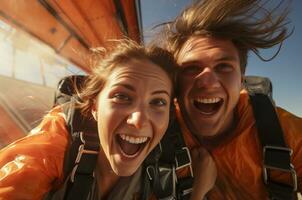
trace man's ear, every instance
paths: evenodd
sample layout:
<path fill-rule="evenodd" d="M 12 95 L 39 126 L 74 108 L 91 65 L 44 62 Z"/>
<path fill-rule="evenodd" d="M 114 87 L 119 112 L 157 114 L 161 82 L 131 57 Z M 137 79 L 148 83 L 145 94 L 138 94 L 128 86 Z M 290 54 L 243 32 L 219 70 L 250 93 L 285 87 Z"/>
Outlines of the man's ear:
<path fill-rule="evenodd" d="M 95 101 L 92 106 L 91 113 L 93 117 L 95 120 L 96 122 L 97 120 L 97 111 L 96 106 L 97 108 Z"/>

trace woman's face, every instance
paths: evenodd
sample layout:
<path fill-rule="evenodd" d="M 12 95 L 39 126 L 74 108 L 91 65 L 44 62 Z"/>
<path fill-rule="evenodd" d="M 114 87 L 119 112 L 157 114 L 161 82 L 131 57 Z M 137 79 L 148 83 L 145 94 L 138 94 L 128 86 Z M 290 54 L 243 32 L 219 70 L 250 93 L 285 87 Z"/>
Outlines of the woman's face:
<path fill-rule="evenodd" d="M 172 88 L 172 84 L 165 71 L 158 66 L 147 60 L 137 60 L 133 59 L 126 63 L 116 66 L 109 76 L 103 89 L 98 96 L 97 100 L 95 117 L 98 124 L 98 130 L 102 149 L 113 171 L 120 176 L 129 176 L 133 174 L 142 163 L 148 154 L 159 142 L 167 129 L 169 117 L 169 111 Z"/>

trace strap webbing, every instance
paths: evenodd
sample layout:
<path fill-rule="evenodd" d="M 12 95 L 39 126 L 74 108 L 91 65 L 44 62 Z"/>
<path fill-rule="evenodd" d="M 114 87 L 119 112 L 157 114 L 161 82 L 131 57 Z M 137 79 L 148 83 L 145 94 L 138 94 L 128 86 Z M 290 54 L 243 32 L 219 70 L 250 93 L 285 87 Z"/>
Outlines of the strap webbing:
<path fill-rule="evenodd" d="M 80 110 L 76 108 L 76 100 L 72 97 L 69 105 L 63 107 L 65 113 L 67 117 L 67 124 L 70 134 L 71 144 L 69 148 L 66 152 L 64 163 L 64 172 L 67 177 L 70 173 L 70 180 L 66 182 L 67 184 L 66 191 L 64 199 L 71 200 L 81 200 L 86 199 L 91 189 L 94 179 L 94 170 L 96 166 L 100 144 L 97 129 L 97 125 L 92 117 L 85 117 L 81 114 Z"/>
<path fill-rule="evenodd" d="M 256 93 L 250 96 L 251 102 L 252 104 L 260 141 L 262 145 L 263 149 L 263 157 L 264 181 L 268 191 L 271 199 L 294 199 L 294 197 L 296 186 L 296 177 L 295 172 L 291 163 L 291 149 L 288 148 L 284 140 L 282 128 L 281 127 L 276 113 L 275 108 L 270 98 L 264 94 Z M 285 173 L 291 173 L 293 180 L 293 185 L 291 186 L 275 182 L 270 179 L 269 170 L 279 170 Z"/>
<path fill-rule="evenodd" d="M 274 146 L 287 147 L 284 141 L 282 128 L 280 126 L 278 117 L 277 117 L 275 109 L 271 101 L 268 97 L 267 95 L 256 93 L 258 94 L 250 95 L 250 97 L 258 129 L 260 134 L 259 135 L 260 140 L 263 146 L 269 145 L 270 146 Z"/>
<path fill-rule="evenodd" d="M 94 177 L 90 175 L 84 174 L 77 174 L 75 181 L 72 185 L 72 187 L 68 190 L 68 194 L 67 195 L 64 199 L 69 200 L 86 200 L 89 193 L 94 180 Z"/>
<path fill-rule="evenodd" d="M 182 179 L 177 179 L 176 174 L 177 168 L 179 169 L 185 167 L 191 167 L 191 159 L 189 151 L 186 146 L 179 126 L 176 120 L 174 122 L 170 123 L 169 127 L 160 144 L 155 150 L 156 153 L 152 152 L 149 157 L 145 160 L 144 164 L 146 175 L 144 179 L 144 188 L 143 194 L 148 192 L 148 186 L 150 186 L 155 195 L 158 199 L 185 199 L 190 196 L 191 190 L 192 190 L 193 178 L 192 174 Z M 143 195 L 144 199 L 146 198 L 146 195 Z"/>
<path fill-rule="evenodd" d="M 98 137 L 93 133 L 85 132 L 81 132 L 80 136 L 82 143 L 79 147 L 77 156 L 74 162 L 74 167 L 71 173 L 69 185 L 66 195 L 67 195 L 65 199 L 70 200 L 81 200 L 86 199 L 91 189 L 92 184 L 94 180 L 94 170 L 96 166 L 98 156 L 99 148 L 99 144 Z"/>

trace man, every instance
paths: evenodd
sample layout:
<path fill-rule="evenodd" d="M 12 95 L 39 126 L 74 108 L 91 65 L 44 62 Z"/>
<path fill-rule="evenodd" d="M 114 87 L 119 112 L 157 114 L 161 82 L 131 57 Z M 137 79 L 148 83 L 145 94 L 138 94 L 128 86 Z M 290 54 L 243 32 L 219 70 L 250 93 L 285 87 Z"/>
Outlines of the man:
<path fill-rule="evenodd" d="M 268 48 L 281 43 L 290 35 L 285 27 L 287 10 L 279 13 L 281 5 L 277 5 L 276 9 L 268 10 L 262 7 L 261 1 L 249 0 L 209 0 L 197 2 L 185 10 L 171 23 L 167 27 L 166 47 L 174 54 L 180 67 L 179 78 L 177 112 L 186 144 L 192 150 L 202 146 L 208 150 L 214 159 L 218 173 L 215 186 L 207 195 L 209 199 L 267 199 L 269 195 L 263 181 L 263 151 L 259 139 L 252 108 L 248 93 L 242 87 L 248 54 L 251 50 L 261 58 L 257 50 L 261 48 Z M 293 150 L 291 157 L 291 162 L 297 175 L 298 191 L 302 192 L 302 119 L 280 108 L 276 108 L 277 114 L 284 133 L 284 139 L 289 148 Z M 275 181 L 292 186 L 294 181 L 290 173 L 273 170 L 269 177 Z"/>

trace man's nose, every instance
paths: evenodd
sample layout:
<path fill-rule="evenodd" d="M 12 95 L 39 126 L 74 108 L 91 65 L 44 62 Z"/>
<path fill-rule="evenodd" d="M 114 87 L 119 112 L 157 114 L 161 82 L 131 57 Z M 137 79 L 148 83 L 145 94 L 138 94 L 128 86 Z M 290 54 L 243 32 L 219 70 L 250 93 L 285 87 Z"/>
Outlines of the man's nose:
<path fill-rule="evenodd" d="M 128 124 L 133 126 L 138 129 L 141 129 L 147 122 L 147 115 L 145 111 L 134 111 L 136 112 L 132 112 L 129 116 L 127 120 L 127 122 Z"/>
<path fill-rule="evenodd" d="M 209 67 L 205 67 L 202 72 L 198 74 L 195 78 L 196 82 L 198 88 L 215 88 L 220 86 L 220 83 L 218 78 L 217 75 L 214 70 Z"/>

